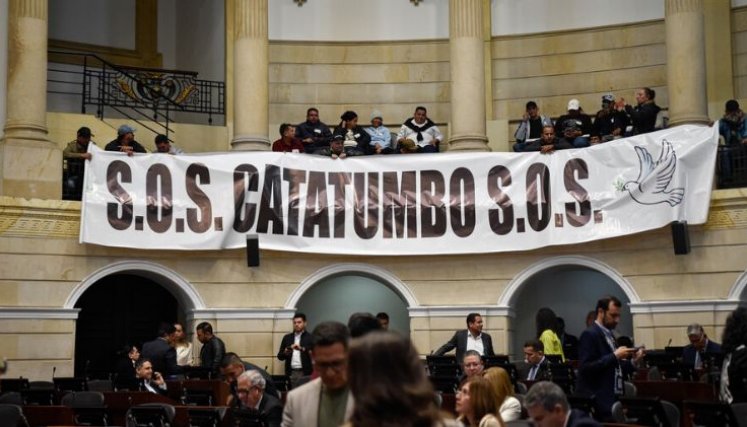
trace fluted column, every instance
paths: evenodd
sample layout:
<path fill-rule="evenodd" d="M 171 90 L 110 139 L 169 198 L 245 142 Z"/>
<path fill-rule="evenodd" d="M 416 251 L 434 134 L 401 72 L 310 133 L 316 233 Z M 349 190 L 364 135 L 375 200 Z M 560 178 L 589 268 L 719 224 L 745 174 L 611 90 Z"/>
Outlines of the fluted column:
<path fill-rule="evenodd" d="M 488 151 L 486 132 L 485 88 L 483 37 L 483 0 L 450 0 L 449 4 L 451 95 L 451 112 L 449 150 L 472 151 Z"/>
<path fill-rule="evenodd" d="M 269 78 L 268 67 L 269 63 L 268 22 L 268 0 L 235 0 L 234 30 L 234 135 L 231 143 L 233 150 L 247 150 L 252 151 L 269 150 L 270 144 L 268 135 L 269 97 Z"/>
<path fill-rule="evenodd" d="M 8 19 L 8 60 L 5 135 L 0 147 L 2 162 L 2 180 L 0 184 L 0 193 L 4 195 L 31 198 L 61 198 L 62 155 L 60 149 L 47 139 L 46 113 L 48 0 L 9 0 Z"/>
<path fill-rule="evenodd" d="M 665 0 L 665 17 L 667 60 L 667 84 L 669 99 L 669 111 L 670 125 L 676 125 L 690 123 L 708 123 L 707 107 L 706 82 L 704 13 L 702 0 Z"/>

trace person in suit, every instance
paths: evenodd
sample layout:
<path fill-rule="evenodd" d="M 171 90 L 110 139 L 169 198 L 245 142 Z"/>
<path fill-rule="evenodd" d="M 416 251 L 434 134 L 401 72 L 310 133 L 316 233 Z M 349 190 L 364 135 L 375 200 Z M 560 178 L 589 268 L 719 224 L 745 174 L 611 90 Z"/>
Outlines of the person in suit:
<path fill-rule="evenodd" d="M 542 381 L 532 386 L 527 393 L 524 399 L 524 405 L 532 422 L 535 427 L 600 427 L 600 424 L 579 410 L 571 409 L 566 396 L 561 387 L 549 381 Z"/>
<path fill-rule="evenodd" d="M 354 403 L 348 384 L 347 366 L 348 348 L 350 336 L 348 329 L 343 323 L 330 321 L 321 323 L 315 328 L 312 334 L 314 344 L 311 353 L 315 368 L 318 373 L 319 377 L 290 391 L 287 396 L 283 416 L 282 427 L 300 426 L 337 427 L 349 420 L 353 411 Z"/>
<path fill-rule="evenodd" d="M 265 392 L 266 385 L 266 381 L 262 374 L 255 370 L 248 370 L 240 374 L 237 380 L 237 392 L 241 407 L 257 411 L 258 417 L 265 422 L 266 427 L 280 427 L 282 419 L 283 406 L 279 399 L 271 394 Z"/>
<path fill-rule="evenodd" d="M 209 369 L 213 377 L 217 378 L 220 373 L 220 365 L 225 353 L 225 345 L 222 340 L 213 334 L 212 324 L 206 322 L 201 322 L 196 328 L 197 338 L 203 345 L 200 351 L 200 366 Z"/>
<path fill-rule="evenodd" d="M 154 371 L 152 363 L 149 359 L 142 357 L 137 361 L 135 370 L 136 372 L 136 378 L 139 384 L 139 388 L 141 391 L 145 391 L 156 394 L 167 395 L 167 386 L 161 373 Z"/>
<path fill-rule="evenodd" d="M 578 360 L 578 337 L 570 334 L 566 333 L 565 327 L 565 320 L 561 317 L 557 317 L 558 335 L 560 339 L 562 344 L 563 352 L 567 360 Z"/>
<path fill-rule="evenodd" d="M 696 368 L 703 368 L 704 362 L 708 355 L 721 354 L 721 347 L 718 343 L 711 341 L 705 333 L 701 325 L 697 323 L 692 323 L 687 328 L 687 333 L 690 344 L 684 347 L 682 355 L 683 364 Z"/>
<path fill-rule="evenodd" d="M 495 354 L 493 350 L 492 339 L 490 335 L 482 332 L 483 326 L 483 321 L 481 316 L 477 313 L 469 313 L 466 320 L 467 324 L 467 329 L 457 331 L 450 340 L 433 353 L 434 355 L 441 356 L 450 351 L 456 348 L 456 361 L 463 361 L 466 350 L 475 350 L 482 356 L 494 356 Z"/>
<path fill-rule="evenodd" d="M 266 394 L 270 394 L 280 399 L 281 395 L 274 383 L 271 375 L 265 370 L 251 363 L 243 361 L 236 353 L 228 352 L 225 355 L 221 363 L 220 372 L 225 382 L 228 383 L 231 394 L 228 399 L 227 406 L 231 406 L 234 400 L 238 398 L 237 389 L 237 379 L 245 372 L 252 370 L 260 373 L 265 380 L 264 390 Z"/>
<path fill-rule="evenodd" d="M 643 348 L 636 349 L 624 346 L 617 347 L 612 331 L 619 323 L 621 303 L 619 299 L 613 296 L 605 296 L 597 302 L 597 317 L 594 323 L 582 333 L 579 342 L 579 364 L 576 391 L 580 394 L 594 395 L 594 399 L 597 419 L 604 421 L 611 419 L 611 409 L 618 396 L 623 393 L 623 371 L 635 369 L 629 360 L 631 356 L 636 364 L 644 355 Z"/>
<path fill-rule="evenodd" d="M 305 376 L 311 375 L 312 371 L 312 366 L 309 352 L 312 346 L 312 337 L 306 330 L 307 319 L 305 313 L 297 312 L 293 318 L 293 332 L 285 335 L 282 339 L 277 356 L 278 359 L 285 362 L 285 373 L 290 379 L 292 386 L 295 387 L 300 379 Z"/>
<path fill-rule="evenodd" d="M 524 361 L 516 364 L 517 374 L 519 379 L 532 381 L 543 380 L 549 380 L 550 374 L 549 363 L 544 355 L 544 346 L 540 340 L 529 340 L 524 343 L 523 349 L 525 357 Z"/>
<path fill-rule="evenodd" d="M 184 371 L 177 363 L 176 349 L 173 345 L 176 339 L 176 330 L 174 324 L 163 322 L 158 326 L 158 337 L 151 341 L 144 343 L 142 349 L 142 357 L 149 359 L 152 363 L 154 371 L 159 372 L 168 377 L 180 374 Z"/>

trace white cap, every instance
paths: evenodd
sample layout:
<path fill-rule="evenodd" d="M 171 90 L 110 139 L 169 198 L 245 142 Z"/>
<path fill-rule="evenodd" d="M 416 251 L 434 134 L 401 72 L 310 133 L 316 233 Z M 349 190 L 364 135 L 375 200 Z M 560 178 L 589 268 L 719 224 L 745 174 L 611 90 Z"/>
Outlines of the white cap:
<path fill-rule="evenodd" d="M 579 103 L 578 99 L 571 99 L 568 103 L 567 111 L 568 110 L 579 110 L 580 106 L 580 101 Z"/>

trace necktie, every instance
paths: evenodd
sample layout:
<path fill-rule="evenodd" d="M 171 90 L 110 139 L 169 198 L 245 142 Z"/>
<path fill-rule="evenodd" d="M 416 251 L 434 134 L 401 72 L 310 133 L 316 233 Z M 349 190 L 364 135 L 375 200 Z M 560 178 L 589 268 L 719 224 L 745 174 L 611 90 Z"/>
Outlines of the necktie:
<path fill-rule="evenodd" d="M 535 378 L 538 367 L 538 365 L 533 365 L 529 373 L 528 380 L 534 380 Z"/>

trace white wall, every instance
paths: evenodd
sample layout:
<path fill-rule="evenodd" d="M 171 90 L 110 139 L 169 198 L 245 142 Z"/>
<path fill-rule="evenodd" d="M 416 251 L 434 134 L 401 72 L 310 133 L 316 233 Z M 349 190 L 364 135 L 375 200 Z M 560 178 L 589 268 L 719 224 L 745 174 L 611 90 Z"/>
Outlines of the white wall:
<path fill-rule="evenodd" d="M 8 24 L 8 0 L 0 0 L 0 139 L 3 137 L 6 118 L 6 106 L 7 84 L 7 46 Z"/>
<path fill-rule="evenodd" d="M 135 49 L 135 0 L 49 0 L 49 37 L 55 39 L 129 49 Z"/>
<path fill-rule="evenodd" d="M 601 26 L 636 22 L 664 18 L 664 0 L 527 0 L 518 1 L 514 0 L 492 0 L 492 32 L 493 36 L 544 32 Z"/>
<path fill-rule="evenodd" d="M 747 0 L 731 0 L 731 3 L 732 7 L 736 7 L 747 6 Z"/>
<path fill-rule="evenodd" d="M 444 0 L 424 0 L 417 6 L 406 0 L 309 0 L 301 6 L 290 0 L 269 0 L 269 39 L 274 40 L 354 41 L 429 39 L 448 38 L 448 2 Z"/>

